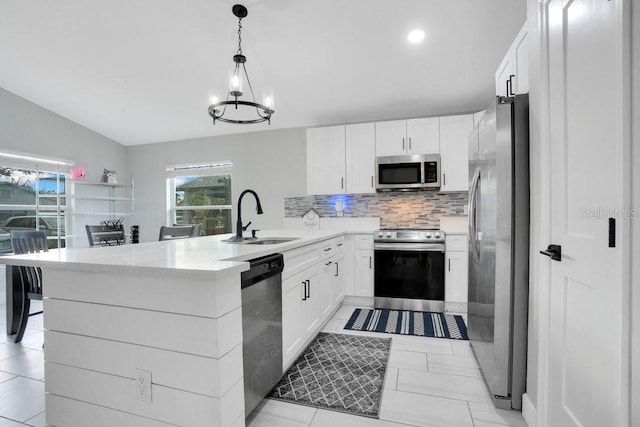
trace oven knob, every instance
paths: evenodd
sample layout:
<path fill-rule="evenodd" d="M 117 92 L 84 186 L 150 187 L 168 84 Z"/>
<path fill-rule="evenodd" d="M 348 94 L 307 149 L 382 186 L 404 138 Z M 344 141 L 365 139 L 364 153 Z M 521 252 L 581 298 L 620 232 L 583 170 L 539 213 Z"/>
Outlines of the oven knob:
<path fill-rule="evenodd" d="M 387 238 L 391 238 L 392 236 L 393 235 L 389 232 L 387 232 L 386 235 Z"/>
<path fill-rule="evenodd" d="M 440 233 L 438 232 L 437 231 L 434 235 L 435 238 L 438 239 L 441 237 Z"/>
<path fill-rule="evenodd" d="M 428 231 L 425 235 L 426 238 L 429 239 L 432 237 L 431 233 L 429 232 Z"/>
<path fill-rule="evenodd" d="M 383 237 L 383 233 L 381 232 L 379 232 L 377 236 L 379 237 L 377 238 L 382 238 Z"/>

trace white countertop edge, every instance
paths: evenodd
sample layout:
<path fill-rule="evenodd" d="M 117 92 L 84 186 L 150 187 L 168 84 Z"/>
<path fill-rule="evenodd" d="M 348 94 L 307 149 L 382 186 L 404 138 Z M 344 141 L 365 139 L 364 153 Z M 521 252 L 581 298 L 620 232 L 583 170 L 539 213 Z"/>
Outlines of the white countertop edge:
<path fill-rule="evenodd" d="M 250 269 L 247 261 L 274 253 L 279 253 L 345 235 L 345 231 L 264 230 L 259 233 L 259 238 L 280 237 L 296 237 L 296 240 L 270 245 L 253 245 L 221 242 L 230 235 L 205 236 L 197 238 L 119 246 L 53 250 L 44 253 L 6 256 L 0 257 L 0 264 L 30 266 L 35 266 L 60 270 L 123 274 L 137 274 L 191 278 L 213 279 L 239 273 Z"/>

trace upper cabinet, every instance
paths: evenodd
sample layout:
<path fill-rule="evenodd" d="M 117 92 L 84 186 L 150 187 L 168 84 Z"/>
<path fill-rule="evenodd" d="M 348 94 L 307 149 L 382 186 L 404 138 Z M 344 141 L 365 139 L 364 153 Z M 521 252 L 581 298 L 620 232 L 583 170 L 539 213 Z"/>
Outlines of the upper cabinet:
<path fill-rule="evenodd" d="M 376 154 L 375 139 L 375 127 L 374 123 L 346 125 L 346 187 L 347 193 L 375 193 L 375 158 Z"/>
<path fill-rule="evenodd" d="M 468 139 L 474 125 L 474 114 L 468 114 L 466 115 L 447 116 L 440 118 L 440 142 L 441 164 L 442 175 L 441 176 L 441 192 L 468 191 Z"/>
<path fill-rule="evenodd" d="M 376 134 L 376 156 L 382 156 L 422 154 L 438 154 L 440 151 L 440 139 L 439 118 L 433 118 L 415 119 L 395 121 L 379 122 L 375 124 Z"/>
<path fill-rule="evenodd" d="M 311 195 L 371 193 L 375 193 L 375 125 L 370 123 L 341 126 L 307 129 L 307 194 Z"/>
<path fill-rule="evenodd" d="M 345 126 L 336 126 L 332 127 L 314 128 L 307 129 L 307 139 L 306 143 L 307 153 L 307 193 L 320 195 L 325 194 L 340 194 L 345 193 Z"/>
<path fill-rule="evenodd" d="M 529 92 L 529 74 L 528 70 L 529 64 L 529 59 L 527 35 L 527 23 L 525 23 L 513 42 L 495 74 L 496 86 L 496 94 L 499 96 L 512 96 Z"/>

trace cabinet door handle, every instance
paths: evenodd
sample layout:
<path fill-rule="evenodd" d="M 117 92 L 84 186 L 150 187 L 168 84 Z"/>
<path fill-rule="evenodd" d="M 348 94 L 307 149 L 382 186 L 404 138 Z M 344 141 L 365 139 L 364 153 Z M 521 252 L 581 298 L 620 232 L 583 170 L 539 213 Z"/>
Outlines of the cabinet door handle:
<path fill-rule="evenodd" d="M 446 184 L 446 173 L 443 173 L 443 186 L 447 185 Z"/>
<path fill-rule="evenodd" d="M 304 297 L 303 296 L 302 301 L 306 301 L 307 299 L 307 292 L 306 283 L 307 282 L 303 281 L 300 283 L 303 285 Z"/>
<path fill-rule="evenodd" d="M 410 136 L 408 139 L 408 147 L 410 151 L 412 148 L 412 139 Z"/>
<path fill-rule="evenodd" d="M 310 280 L 306 280 L 308 292 L 307 293 L 307 298 L 310 299 Z"/>
<path fill-rule="evenodd" d="M 371 186 L 373 189 L 374 185 L 374 178 L 375 177 L 371 176 Z"/>
<path fill-rule="evenodd" d="M 325 248 L 324 251 L 327 252 L 332 250 L 332 248 Z"/>
<path fill-rule="evenodd" d="M 327 261 L 329 262 L 325 263 L 325 266 L 327 266 L 331 264 L 333 262 L 331 261 Z"/>
<path fill-rule="evenodd" d="M 336 268 L 336 272 L 335 275 L 336 277 L 339 276 L 339 266 L 337 261 L 335 264 Z"/>
<path fill-rule="evenodd" d="M 508 97 L 510 92 L 510 88 L 509 88 L 511 81 L 509 78 L 506 82 L 506 87 L 505 96 Z"/>
<path fill-rule="evenodd" d="M 369 256 L 369 267 L 371 270 L 372 266 L 372 258 L 373 257 Z"/>
<path fill-rule="evenodd" d="M 404 151 L 405 147 L 405 139 L 403 136 L 402 141 L 402 148 Z"/>
<path fill-rule="evenodd" d="M 344 189 L 344 177 L 341 177 L 341 189 Z"/>
<path fill-rule="evenodd" d="M 512 79 L 516 76 L 512 74 L 513 75 L 510 75 L 508 82 L 509 83 L 508 88 L 507 96 L 514 96 L 515 94 L 513 88 L 513 81 Z"/>
<path fill-rule="evenodd" d="M 337 246 L 340 247 L 344 244 L 342 243 L 338 243 Z"/>
<path fill-rule="evenodd" d="M 448 260 L 448 271 L 451 271 L 451 261 L 450 263 L 451 259 L 449 257 Z"/>

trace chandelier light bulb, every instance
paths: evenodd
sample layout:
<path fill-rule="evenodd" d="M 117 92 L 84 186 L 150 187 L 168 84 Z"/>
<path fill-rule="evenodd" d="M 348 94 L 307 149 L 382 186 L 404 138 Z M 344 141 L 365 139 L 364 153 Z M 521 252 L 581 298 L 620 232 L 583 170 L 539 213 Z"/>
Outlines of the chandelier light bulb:
<path fill-rule="evenodd" d="M 274 97 L 272 92 L 271 91 L 267 91 L 263 93 L 263 105 L 269 109 L 273 109 L 274 107 Z"/>

